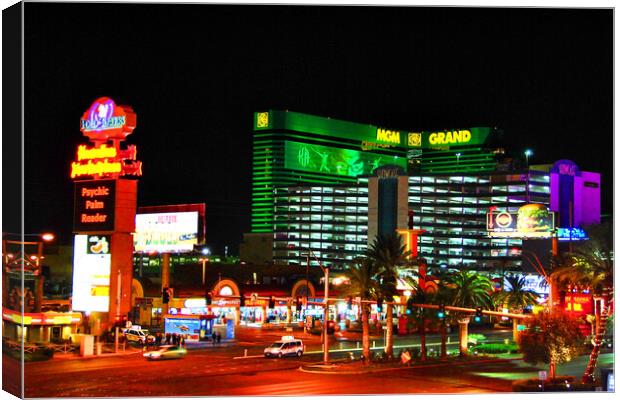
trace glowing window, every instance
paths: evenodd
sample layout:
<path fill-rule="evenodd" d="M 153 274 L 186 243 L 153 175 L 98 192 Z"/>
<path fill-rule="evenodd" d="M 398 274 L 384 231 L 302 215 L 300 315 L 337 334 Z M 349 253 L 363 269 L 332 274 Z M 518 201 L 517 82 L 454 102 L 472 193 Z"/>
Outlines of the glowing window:
<path fill-rule="evenodd" d="M 229 296 L 233 295 L 233 291 L 231 287 L 227 286 L 224 286 L 220 289 L 219 294 L 220 295 L 225 296 Z"/>

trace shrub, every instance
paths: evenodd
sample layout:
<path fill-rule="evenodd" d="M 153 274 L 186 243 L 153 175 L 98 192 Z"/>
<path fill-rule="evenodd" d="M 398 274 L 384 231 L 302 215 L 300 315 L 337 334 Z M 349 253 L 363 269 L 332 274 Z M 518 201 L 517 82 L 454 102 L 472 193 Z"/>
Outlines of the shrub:
<path fill-rule="evenodd" d="M 482 344 L 475 347 L 471 350 L 477 351 L 480 353 L 492 354 L 496 354 L 511 353 L 513 354 L 518 352 L 518 346 L 509 344 L 508 345 L 501 343 L 495 343 L 493 344 Z"/>

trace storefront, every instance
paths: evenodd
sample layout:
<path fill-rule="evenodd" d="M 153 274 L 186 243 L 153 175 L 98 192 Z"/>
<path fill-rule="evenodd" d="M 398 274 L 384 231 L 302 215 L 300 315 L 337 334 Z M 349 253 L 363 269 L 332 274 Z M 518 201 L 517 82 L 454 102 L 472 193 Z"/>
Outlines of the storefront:
<path fill-rule="evenodd" d="M 58 343 L 64 341 L 69 340 L 71 334 L 76 333 L 82 321 L 81 313 L 64 313 L 56 312 L 34 313 L 26 313 L 22 315 L 20 312 L 2 308 L 2 319 L 3 337 L 9 340 L 18 341 L 24 340 L 27 343 L 37 342 L 48 343 Z"/>

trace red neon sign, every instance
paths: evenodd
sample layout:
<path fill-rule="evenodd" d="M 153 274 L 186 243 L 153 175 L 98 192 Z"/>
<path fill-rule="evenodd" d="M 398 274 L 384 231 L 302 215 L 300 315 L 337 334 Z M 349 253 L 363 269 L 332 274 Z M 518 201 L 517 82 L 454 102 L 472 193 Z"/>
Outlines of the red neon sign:
<path fill-rule="evenodd" d="M 81 120 L 81 131 L 95 144 L 91 147 L 83 144 L 78 146 L 77 155 L 77 161 L 72 162 L 70 174 L 71 178 L 91 177 L 98 178 L 117 178 L 121 176 L 142 176 L 142 163 L 136 160 L 137 151 L 135 145 L 130 145 L 125 149 L 120 149 L 120 143 L 135 129 L 136 115 L 129 106 L 117 106 L 114 101 L 104 96 L 96 100 L 84 114 Z"/>
<path fill-rule="evenodd" d="M 575 314 L 582 315 L 593 314 L 593 303 L 592 296 L 587 294 L 567 294 L 566 297 L 566 304 L 565 311 Z"/>

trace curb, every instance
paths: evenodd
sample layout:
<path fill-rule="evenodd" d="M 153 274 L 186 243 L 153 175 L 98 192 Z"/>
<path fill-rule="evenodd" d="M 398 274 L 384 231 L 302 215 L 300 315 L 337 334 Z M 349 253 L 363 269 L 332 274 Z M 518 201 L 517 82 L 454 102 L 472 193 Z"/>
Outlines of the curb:
<path fill-rule="evenodd" d="M 421 368 L 443 366 L 454 366 L 471 364 L 482 363 L 487 363 L 505 361 L 521 360 L 524 358 L 520 357 L 519 358 L 501 359 L 474 360 L 468 361 L 425 364 L 418 364 L 407 367 L 403 366 L 397 367 L 371 369 L 359 371 L 327 371 L 304 369 L 308 367 L 312 368 L 312 366 L 300 366 L 298 370 L 302 372 L 318 374 L 339 375 L 339 374 L 346 375 L 355 375 L 362 374 L 386 372 L 402 370 L 420 369 Z"/>

